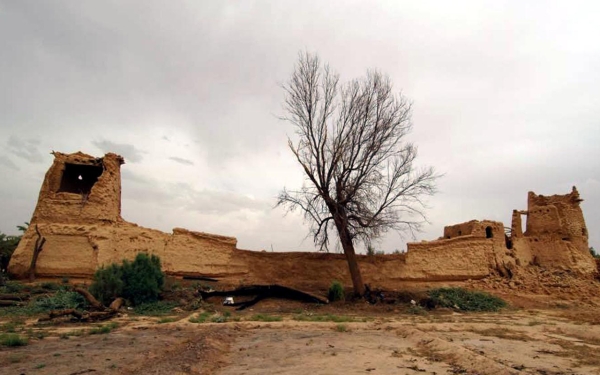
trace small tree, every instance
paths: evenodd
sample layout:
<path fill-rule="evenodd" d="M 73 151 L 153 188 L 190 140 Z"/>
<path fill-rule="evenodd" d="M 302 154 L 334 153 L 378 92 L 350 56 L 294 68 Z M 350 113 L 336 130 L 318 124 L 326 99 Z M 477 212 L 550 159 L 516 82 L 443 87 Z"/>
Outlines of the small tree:
<path fill-rule="evenodd" d="M 289 82 L 284 85 L 286 120 L 294 125 L 297 136 L 296 142 L 288 138 L 288 145 L 305 174 L 306 182 L 300 190 L 282 190 L 277 203 L 291 210 L 302 209 L 306 221 L 311 223 L 311 231 L 315 244 L 322 249 L 327 249 L 331 230 L 335 228 L 348 263 L 355 293 L 363 296 L 365 289 L 355 253 L 355 243 L 362 242 L 367 244 L 390 229 L 411 232 L 418 230 L 424 221 L 422 196 L 434 194 L 436 175 L 433 168 L 417 169 L 412 165 L 417 155 L 416 147 L 404 139 L 411 129 L 411 105 L 403 95 L 394 93 L 390 79 L 377 71 L 371 71 L 364 77 L 340 86 L 338 76 L 326 65 L 322 66 L 317 56 L 300 54 L 298 62 Z"/>
<path fill-rule="evenodd" d="M 161 269 L 160 259 L 154 255 L 149 256 L 144 253 L 138 253 L 134 262 L 124 261 L 122 266 L 123 274 L 123 297 L 131 301 L 134 305 L 138 305 L 142 303 L 153 302 L 157 300 L 164 284 L 164 275 Z"/>

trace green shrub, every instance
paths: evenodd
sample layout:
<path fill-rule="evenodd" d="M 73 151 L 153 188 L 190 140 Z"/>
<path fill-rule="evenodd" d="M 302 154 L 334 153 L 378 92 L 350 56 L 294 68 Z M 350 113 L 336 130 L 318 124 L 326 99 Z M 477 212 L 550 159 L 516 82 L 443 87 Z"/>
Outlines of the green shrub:
<path fill-rule="evenodd" d="M 8 333 L 6 334 L 0 334 L 0 345 L 10 347 L 23 346 L 27 345 L 28 341 L 26 338 L 22 338 L 20 335 L 13 333 Z"/>
<path fill-rule="evenodd" d="M 451 308 L 458 308 L 464 311 L 496 311 L 507 306 L 506 302 L 500 298 L 496 297 L 484 292 L 467 290 L 462 288 L 440 288 L 429 291 L 429 296 L 435 306 Z"/>
<path fill-rule="evenodd" d="M 205 323 L 212 314 L 211 312 L 206 311 L 204 312 L 203 312 L 194 317 L 189 318 L 189 322 L 194 323 Z"/>
<path fill-rule="evenodd" d="M 89 290 L 99 301 L 105 305 L 108 305 L 123 293 L 123 283 L 122 279 L 123 275 L 122 267 L 116 264 L 112 264 L 108 266 L 103 266 L 95 272 L 93 282 L 90 286 Z"/>
<path fill-rule="evenodd" d="M 124 261 L 122 266 L 123 274 L 123 297 L 129 300 L 135 305 L 157 301 L 164 284 L 164 275 L 161 269 L 160 259 L 154 255 L 149 256 L 144 253 L 138 253 L 134 262 Z"/>
<path fill-rule="evenodd" d="M 108 306 L 116 297 L 123 297 L 133 303 L 133 305 L 140 305 L 146 303 L 156 302 L 163 288 L 165 279 L 164 275 L 161 269 L 160 259 L 154 255 L 148 255 L 144 253 L 138 253 L 134 261 L 132 262 L 125 260 L 121 265 L 113 264 L 109 266 L 100 268 L 94 275 L 94 281 L 90 287 L 90 291 L 99 301 Z"/>
<path fill-rule="evenodd" d="M 344 290 L 343 285 L 339 282 L 337 281 L 333 281 L 328 291 L 328 297 L 329 301 L 333 302 L 336 301 L 343 301 L 345 298 Z"/>

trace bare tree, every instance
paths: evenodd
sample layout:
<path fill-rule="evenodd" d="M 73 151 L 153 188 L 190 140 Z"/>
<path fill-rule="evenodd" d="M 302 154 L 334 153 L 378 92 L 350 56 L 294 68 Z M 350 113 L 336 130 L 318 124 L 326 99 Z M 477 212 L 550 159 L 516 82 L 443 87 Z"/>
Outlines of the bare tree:
<path fill-rule="evenodd" d="M 311 224 L 310 231 L 316 245 L 327 251 L 330 240 L 330 232 L 335 228 L 348 263 L 355 293 L 363 296 L 365 288 L 355 254 L 355 244 L 362 242 L 368 244 L 389 230 L 415 232 L 426 221 L 423 210 L 422 196 L 434 194 L 436 174 L 433 168 L 415 169 L 413 162 L 417 155 L 416 147 L 404 139 L 411 129 L 411 105 L 402 94 L 394 94 L 390 79 L 377 71 L 369 71 L 365 77 L 340 85 L 339 76 L 326 65 L 321 65 L 318 56 L 301 53 L 291 78 L 283 87 L 286 92 L 284 106 L 286 115 L 282 118 L 294 124 L 297 140 L 288 139 L 289 147 L 304 170 L 306 181 L 300 190 L 283 190 L 278 197 L 278 206 L 283 206 L 290 210 L 301 209 L 306 220 Z"/>

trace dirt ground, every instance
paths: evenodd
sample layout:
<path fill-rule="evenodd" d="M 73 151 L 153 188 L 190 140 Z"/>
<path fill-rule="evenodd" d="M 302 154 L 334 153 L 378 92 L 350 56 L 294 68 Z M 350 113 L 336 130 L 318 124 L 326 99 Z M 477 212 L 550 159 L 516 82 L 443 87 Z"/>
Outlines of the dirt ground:
<path fill-rule="evenodd" d="M 115 321 L 119 326 L 107 334 L 79 334 L 90 327 L 67 323 L 40 327 L 29 321 L 31 329 L 46 333 L 46 338 L 31 340 L 28 346 L 0 349 L 0 373 L 7 375 L 20 374 L 307 374 L 600 374 L 600 328 L 597 309 L 587 305 L 539 309 L 510 308 L 500 313 L 459 313 L 447 310 L 410 314 L 393 306 L 373 306 L 361 303 L 321 306 L 265 301 L 242 313 L 226 313 L 223 306 L 215 313 L 229 315 L 230 321 L 222 323 L 193 323 L 188 320 L 200 313 L 180 313 L 170 319 L 123 315 Z M 275 322 L 256 321 L 265 317 L 283 319 Z M 318 322 L 319 316 L 341 321 Z"/>

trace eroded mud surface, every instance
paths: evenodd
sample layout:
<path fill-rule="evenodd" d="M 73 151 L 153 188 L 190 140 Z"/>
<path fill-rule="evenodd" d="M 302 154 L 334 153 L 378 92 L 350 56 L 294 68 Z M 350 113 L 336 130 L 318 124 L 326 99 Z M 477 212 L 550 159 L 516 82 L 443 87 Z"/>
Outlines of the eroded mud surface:
<path fill-rule="evenodd" d="M 370 314 L 365 321 L 337 323 L 327 322 L 295 321 L 292 314 L 282 314 L 282 322 L 264 322 L 250 321 L 250 316 L 243 317 L 239 322 L 190 324 L 188 316 L 179 316 L 176 321 L 160 324 L 153 318 L 121 320 L 120 327 L 107 334 L 60 337 L 62 333 L 72 333 L 79 328 L 73 326 L 47 327 L 49 337 L 31 341 L 26 347 L 0 348 L 0 364 L 3 374 L 275 374 L 509 374 L 600 374 L 600 325 L 590 321 L 587 309 L 580 311 L 555 309 L 551 310 L 518 310 L 504 313 L 464 314 L 453 313 L 417 315 Z"/>

